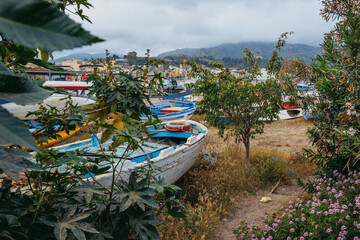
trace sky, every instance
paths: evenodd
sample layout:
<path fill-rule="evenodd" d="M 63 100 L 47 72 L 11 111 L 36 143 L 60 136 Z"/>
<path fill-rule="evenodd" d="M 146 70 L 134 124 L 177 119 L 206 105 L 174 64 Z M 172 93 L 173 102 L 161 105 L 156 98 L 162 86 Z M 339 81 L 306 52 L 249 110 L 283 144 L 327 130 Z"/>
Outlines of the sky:
<path fill-rule="evenodd" d="M 90 17 L 92 24 L 82 21 L 76 16 L 69 17 L 82 24 L 83 28 L 107 41 L 85 47 L 53 53 L 55 58 L 77 52 L 96 53 L 101 53 L 108 49 L 111 54 L 125 54 L 131 51 L 136 51 L 139 56 L 143 56 L 148 48 L 151 52 L 151 56 L 156 56 L 163 52 L 184 48 L 203 48 L 216 46 L 225 43 L 235 43 L 247 41 L 270 42 L 276 42 L 281 33 L 291 31 L 295 33 L 289 37 L 288 43 L 301 43 L 316 46 L 322 42 L 323 34 L 327 32 L 333 27 L 334 23 L 326 23 L 319 14 L 321 6 L 319 0 L 89 0 L 94 7 L 83 11 Z"/>

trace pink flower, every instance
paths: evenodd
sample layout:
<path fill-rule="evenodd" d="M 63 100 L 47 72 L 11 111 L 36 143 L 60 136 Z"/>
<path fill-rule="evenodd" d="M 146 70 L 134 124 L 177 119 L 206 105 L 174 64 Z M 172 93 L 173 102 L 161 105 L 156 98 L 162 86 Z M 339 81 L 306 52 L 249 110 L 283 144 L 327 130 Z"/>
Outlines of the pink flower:
<path fill-rule="evenodd" d="M 295 232 L 295 230 L 296 229 L 292 228 L 291 227 L 290 232 Z"/>
<path fill-rule="evenodd" d="M 333 229 L 329 228 L 325 231 L 328 233 L 332 232 L 332 230 Z"/>

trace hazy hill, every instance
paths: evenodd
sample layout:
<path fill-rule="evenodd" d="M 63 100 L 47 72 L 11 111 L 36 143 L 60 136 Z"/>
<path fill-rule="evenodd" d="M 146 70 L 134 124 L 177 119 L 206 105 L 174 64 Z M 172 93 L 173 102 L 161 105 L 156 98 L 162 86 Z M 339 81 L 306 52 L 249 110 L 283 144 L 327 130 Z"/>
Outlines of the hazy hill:
<path fill-rule="evenodd" d="M 82 59 L 80 60 L 95 58 L 93 59 L 101 58 L 105 58 L 105 53 L 96 53 L 92 54 L 86 53 L 73 53 L 66 56 L 60 58 L 54 59 L 54 62 L 59 62 L 68 59 Z M 117 56 L 122 57 L 127 54 L 116 54 Z M 112 54 L 109 55 L 112 56 Z"/>
<path fill-rule="evenodd" d="M 188 56 L 197 56 L 202 57 L 204 56 L 218 58 L 228 57 L 235 58 L 241 58 L 244 56 L 243 49 L 248 48 L 252 51 L 254 55 L 259 56 L 266 59 L 270 58 L 274 49 L 275 43 L 265 42 L 243 42 L 235 44 L 224 44 L 214 47 L 197 49 L 193 48 L 178 49 L 173 51 L 162 53 L 157 57 L 176 56 L 182 54 Z M 319 47 L 315 47 L 303 44 L 286 44 L 281 50 L 280 55 L 287 59 L 292 58 L 298 58 L 302 59 L 307 62 L 308 62 L 318 54 L 322 51 Z"/>

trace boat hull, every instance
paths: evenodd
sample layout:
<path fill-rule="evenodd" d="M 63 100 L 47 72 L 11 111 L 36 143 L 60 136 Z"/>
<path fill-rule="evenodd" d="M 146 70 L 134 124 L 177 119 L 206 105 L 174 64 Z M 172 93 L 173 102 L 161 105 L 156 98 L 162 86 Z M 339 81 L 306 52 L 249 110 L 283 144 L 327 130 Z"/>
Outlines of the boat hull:
<path fill-rule="evenodd" d="M 150 160 L 163 171 L 156 172 L 153 176 L 157 177 L 162 176 L 167 183 L 175 183 L 183 174 L 189 170 L 196 160 L 205 142 L 208 131 L 206 127 L 203 125 L 194 121 L 189 120 L 185 121 L 200 132 L 196 135 L 189 135 L 186 142 L 182 145 L 179 145 L 175 147 L 171 146 L 161 149 L 160 153 Z M 125 162 L 117 169 L 122 172 L 116 176 L 116 180 L 128 180 L 131 171 L 137 167 L 146 166 L 147 161 L 138 162 L 129 160 L 121 160 Z M 111 186 L 112 178 L 113 177 L 112 173 L 108 173 L 96 176 L 95 177 L 96 181 L 106 187 Z M 76 146 L 81 145 L 81 143 L 86 141 L 82 141 L 53 148 L 56 149 L 69 149 L 68 147 L 72 145 Z"/>
<path fill-rule="evenodd" d="M 33 112 L 38 110 L 40 108 L 40 104 L 28 105 L 20 105 L 13 103 L 6 103 L 1 105 L 3 107 L 11 113 L 16 117 L 23 120 L 31 120 L 36 119 L 36 116 L 26 116 L 29 112 Z M 54 94 L 43 101 L 42 103 L 45 108 L 50 109 L 50 105 L 52 107 L 56 107 L 59 109 L 65 108 L 66 100 L 67 95 L 55 94 Z M 72 97 L 73 103 L 75 105 L 82 106 L 92 104 L 96 102 L 92 100 L 87 98 L 79 97 Z"/>
<path fill-rule="evenodd" d="M 175 182 L 183 176 L 192 166 L 195 162 L 199 155 L 203 145 L 206 139 L 206 135 L 201 135 L 197 141 L 191 144 L 185 144 L 183 148 L 182 147 L 177 150 L 172 154 L 167 155 L 158 157 L 151 160 L 155 165 L 161 168 L 162 172 L 158 172 L 153 176 L 157 177 L 161 176 L 167 183 L 171 184 Z M 95 177 L 98 182 L 105 186 L 110 186 L 112 179 L 112 174 L 110 173 Z M 130 171 L 125 171 L 121 173 L 121 178 L 118 175 L 116 180 L 120 180 L 122 178 L 124 180 L 128 180 L 130 175 Z M 146 163 L 141 163 L 134 166 L 128 169 L 133 169 L 134 167 L 138 167 L 146 165 Z"/>

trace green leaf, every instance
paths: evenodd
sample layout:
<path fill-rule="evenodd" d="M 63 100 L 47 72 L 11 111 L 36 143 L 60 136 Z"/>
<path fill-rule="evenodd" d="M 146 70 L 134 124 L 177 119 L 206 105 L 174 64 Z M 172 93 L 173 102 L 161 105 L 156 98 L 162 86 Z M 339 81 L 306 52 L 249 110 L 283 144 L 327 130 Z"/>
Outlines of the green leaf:
<path fill-rule="evenodd" d="M 99 233 L 99 231 L 98 231 L 88 223 L 84 222 L 80 222 L 82 223 L 77 223 L 73 225 L 77 227 L 77 228 L 82 230 L 83 231 L 91 233 Z"/>
<path fill-rule="evenodd" d="M 42 222 L 50 226 L 54 226 L 55 224 L 54 233 L 55 235 L 58 240 L 61 240 L 66 239 L 67 235 L 67 230 L 70 229 L 78 239 L 83 240 L 81 239 L 86 239 L 84 234 L 83 231 L 86 231 L 92 233 L 97 233 L 99 232 L 95 229 L 89 224 L 85 222 L 77 222 L 86 218 L 92 214 L 91 212 L 87 213 L 79 213 L 75 215 L 74 214 L 76 211 L 77 207 L 76 205 L 71 207 L 63 217 L 56 222 L 55 223 L 47 221 L 48 220 L 42 219 L 41 220 Z"/>
<path fill-rule="evenodd" d="M 24 75 L 17 75 L 13 73 L 8 69 L 6 68 L 4 64 L 0 63 L 0 101 L 8 101 L 23 105 L 30 104 L 34 104 L 42 102 L 44 99 L 50 95 L 50 92 L 43 89 L 38 86 L 35 82 Z"/>
<path fill-rule="evenodd" d="M 0 148 L 0 169 L 4 169 L 3 170 L 8 172 L 10 171 L 10 175 L 11 175 L 15 174 L 11 172 L 23 172 L 28 169 L 38 169 L 38 167 L 34 164 L 27 160 L 23 159 L 24 155 L 15 152 L 9 151 L 11 149 Z M 25 151 L 17 150 L 20 152 L 24 152 Z"/>
<path fill-rule="evenodd" d="M 157 208 L 157 203 L 153 197 L 156 193 L 156 190 L 150 187 L 147 187 L 149 180 L 145 178 L 138 182 L 134 173 L 131 173 L 128 183 L 124 181 L 119 181 L 118 183 L 122 189 L 120 189 L 114 193 L 114 197 L 117 197 L 121 199 L 121 206 L 120 211 L 124 211 L 128 208 L 135 202 L 145 212 L 145 204 L 153 208 Z"/>
<path fill-rule="evenodd" d="M 86 213 L 80 213 L 75 215 L 75 216 L 68 220 L 68 223 L 73 223 L 86 218 L 92 214 L 93 213 L 90 212 Z"/>
<path fill-rule="evenodd" d="M 57 239 L 58 240 L 66 240 L 67 234 L 66 224 L 62 223 L 58 223 L 55 227 L 54 230 L 54 234 Z"/>
<path fill-rule="evenodd" d="M 78 240 L 86 240 L 86 239 L 85 235 L 83 231 L 79 229 L 72 229 L 72 231 L 75 236 Z"/>
<path fill-rule="evenodd" d="M 40 151 L 39 150 L 32 136 L 27 127 L 22 121 L 15 117 L 6 110 L 0 106 L 0 139 L 5 140 L 8 145 L 13 144 L 26 147 L 36 151 Z"/>
<path fill-rule="evenodd" d="M 89 181 L 83 181 L 81 185 L 74 188 L 74 189 L 82 193 L 80 194 L 84 194 L 85 199 L 87 203 L 91 203 L 90 202 L 92 198 L 94 193 L 101 194 L 102 196 L 103 192 L 99 189 L 102 189 L 94 183 L 92 183 Z"/>
<path fill-rule="evenodd" d="M 2 0 L 0 3 L 0 32 L 8 39 L 29 48 L 35 49 L 39 47 L 48 52 L 65 49 L 69 49 L 103 41 L 102 39 L 92 35 L 68 17 L 61 11 L 57 7 L 57 5 L 45 0 Z"/>
<path fill-rule="evenodd" d="M 143 240 L 148 240 L 149 238 L 154 239 L 160 239 L 160 237 L 157 230 L 155 226 L 159 224 L 160 222 L 153 214 L 153 210 L 147 210 L 147 211 L 140 215 L 136 216 L 130 216 L 129 222 L 130 226 L 134 229 L 137 235 Z"/>

